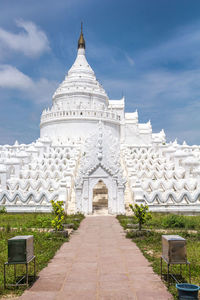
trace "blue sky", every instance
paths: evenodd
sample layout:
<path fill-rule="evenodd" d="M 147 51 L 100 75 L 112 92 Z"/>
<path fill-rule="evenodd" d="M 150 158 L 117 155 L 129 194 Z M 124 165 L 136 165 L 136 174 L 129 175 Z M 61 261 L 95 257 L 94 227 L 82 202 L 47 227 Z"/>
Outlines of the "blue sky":
<path fill-rule="evenodd" d="M 29 143 L 39 137 L 39 125 L 41 112 L 46 107 L 51 106 L 52 96 L 59 83 L 63 80 L 66 73 L 73 63 L 76 56 L 77 42 L 80 32 L 80 21 L 84 22 L 84 35 L 86 42 L 87 59 L 111 99 L 120 99 L 123 94 L 126 100 L 126 111 L 133 111 L 138 110 L 140 122 L 147 122 L 150 118 L 154 132 L 158 132 L 163 128 L 166 133 L 168 142 L 177 138 L 180 144 L 185 140 L 189 144 L 200 144 L 200 0 L 194 0 L 57 0 L 7 0 L 0 3 L 0 144 L 12 144 L 17 140 L 21 143 Z"/>

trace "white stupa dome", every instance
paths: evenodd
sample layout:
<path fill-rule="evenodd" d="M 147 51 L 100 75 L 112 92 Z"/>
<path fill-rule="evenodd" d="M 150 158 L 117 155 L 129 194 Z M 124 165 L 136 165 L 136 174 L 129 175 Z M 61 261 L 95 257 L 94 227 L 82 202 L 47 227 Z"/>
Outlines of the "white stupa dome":
<path fill-rule="evenodd" d="M 74 96 L 76 95 L 82 98 L 83 101 L 87 100 L 91 101 L 91 94 L 93 98 L 97 98 L 101 101 L 108 105 L 108 97 L 105 91 L 101 85 L 97 80 L 94 72 L 87 61 L 85 54 L 85 42 L 83 36 L 82 29 L 81 34 L 79 39 L 77 56 L 75 62 L 69 70 L 64 80 L 60 85 L 55 92 L 53 96 L 53 101 L 57 102 L 60 100 L 68 101 L 67 100 L 73 101 L 74 98 L 70 99 L 72 95 Z"/>

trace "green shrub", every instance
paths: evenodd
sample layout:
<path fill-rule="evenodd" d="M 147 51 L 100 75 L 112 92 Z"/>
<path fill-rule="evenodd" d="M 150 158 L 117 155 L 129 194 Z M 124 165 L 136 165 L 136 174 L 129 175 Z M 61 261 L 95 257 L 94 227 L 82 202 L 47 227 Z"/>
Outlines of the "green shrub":
<path fill-rule="evenodd" d="M 4 206 L 0 206 L 0 214 L 4 214 L 7 213 L 6 207 Z"/>
<path fill-rule="evenodd" d="M 147 221 L 148 220 L 152 218 L 152 216 L 150 212 L 149 211 L 149 207 L 146 205 L 140 204 L 142 205 L 135 204 L 135 206 L 134 206 L 131 204 L 129 205 L 132 210 L 134 213 L 136 218 L 137 218 L 139 225 L 139 230 L 143 229 L 142 228 L 142 225 L 146 223 Z"/>
<path fill-rule="evenodd" d="M 57 201 L 57 202 L 53 200 L 51 200 L 51 202 L 54 214 L 55 214 L 55 218 L 51 221 L 51 223 L 53 227 L 56 231 L 60 231 L 63 230 L 64 213 L 64 208 L 62 207 L 63 205 L 63 201 Z"/>
<path fill-rule="evenodd" d="M 199 218 L 199 216 L 188 216 L 183 218 L 185 218 L 185 228 L 190 229 L 199 229 L 200 225 Z"/>
<path fill-rule="evenodd" d="M 37 219 L 37 223 L 38 227 L 44 228 L 48 228 L 50 227 L 52 222 L 52 218 L 49 216 L 38 216 Z"/>
<path fill-rule="evenodd" d="M 186 226 L 186 221 L 184 216 L 180 215 L 179 215 L 169 214 L 171 215 L 167 215 L 163 217 L 162 222 L 162 226 L 165 228 L 185 228 Z"/>

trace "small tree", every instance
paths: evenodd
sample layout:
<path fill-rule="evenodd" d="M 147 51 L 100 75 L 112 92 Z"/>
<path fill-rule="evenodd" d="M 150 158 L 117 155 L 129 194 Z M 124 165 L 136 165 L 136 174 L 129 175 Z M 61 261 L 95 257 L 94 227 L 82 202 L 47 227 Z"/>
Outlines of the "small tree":
<path fill-rule="evenodd" d="M 132 210 L 134 213 L 138 221 L 139 225 L 139 230 L 143 229 L 142 228 L 142 224 L 145 224 L 147 220 L 151 219 L 152 217 L 151 212 L 150 214 L 148 205 L 146 205 L 140 204 L 142 205 L 135 204 L 135 206 L 134 206 L 131 204 L 129 205 Z"/>
<path fill-rule="evenodd" d="M 51 200 L 51 202 L 54 214 L 55 214 L 55 218 L 51 221 L 51 223 L 53 227 L 56 231 L 60 231 L 63 230 L 64 213 L 64 208 L 62 207 L 63 205 L 63 201 L 57 201 Z"/>

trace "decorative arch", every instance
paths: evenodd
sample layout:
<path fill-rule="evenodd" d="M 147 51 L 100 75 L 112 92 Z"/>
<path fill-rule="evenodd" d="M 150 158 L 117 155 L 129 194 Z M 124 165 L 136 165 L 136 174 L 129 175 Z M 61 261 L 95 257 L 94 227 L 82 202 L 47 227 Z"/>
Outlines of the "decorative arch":
<path fill-rule="evenodd" d="M 113 137 L 109 131 L 105 131 L 102 123 L 99 123 L 98 130 L 89 138 L 86 141 L 85 147 L 83 152 L 84 154 L 81 160 L 80 165 L 79 172 L 75 182 L 76 204 L 76 211 L 86 214 L 93 214 L 93 190 L 95 186 L 101 179 L 108 188 L 108 214 L 121 214 L 125 212 L 124 197 L 125 181 L 123 177 L 120 162 L 120 154 L 118 146 L 117 148 L 118 142 Z"/>

